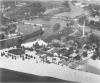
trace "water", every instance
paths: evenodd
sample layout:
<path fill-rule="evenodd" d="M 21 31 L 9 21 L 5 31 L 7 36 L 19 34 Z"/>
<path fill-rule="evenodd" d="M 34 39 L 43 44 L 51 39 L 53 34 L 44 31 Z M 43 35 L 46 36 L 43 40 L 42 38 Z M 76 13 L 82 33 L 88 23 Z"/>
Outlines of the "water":
<path fill-rule="evenodd" d="M 39 76 L 36 75 L 23 73 L 10 70 L 6 69 L 0 69 L 1 73 L 1 80 L 0 81 L 3 82 L 60 82 L 73 83 L 77 83 L 75 82 L 67 81 L 55 78 L 51 77 Z"/>

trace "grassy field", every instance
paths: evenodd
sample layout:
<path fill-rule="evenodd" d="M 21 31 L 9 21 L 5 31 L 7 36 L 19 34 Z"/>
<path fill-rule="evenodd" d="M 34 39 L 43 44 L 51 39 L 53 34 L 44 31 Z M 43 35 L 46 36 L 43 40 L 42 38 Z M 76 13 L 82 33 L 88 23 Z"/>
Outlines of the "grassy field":
<path fill-rule="evenodd" d="M 44 18 L 39 18 L 31 20 L 32 21 L 26 21 L 28 22 L 36 24 L 43 24 L 48 25 L 50 26 L 45 28 L 45 33 L 43 35 L 39 36 L 39 38 L 46 39 L 52 37 L 52 36 L 57 37 L 58 34 L 59 37 L 58 32 L 64 30 L 65 26 L 67 29 L 66 24 L 67 22 L 63 20 L 59 19 L 54 19 L 54 17 L 58 17 L 65 16 L 72 18 L 75 18 L 73 17 L 78 16 L 84 13 L 85 12 L 84 9 L 79 6 L 75 6 L 70 3 L 71 11 L 72 12 L 64 12 L 56 14 L 52 17 L 51 17 L 50 21 L 49 19 L 48 21 L 43 19 Z M 27 26 L 26 24 L 24 25 L 20 23 L 16 26 L 18 27 L 18 32 L 20 32 L 24 34 L 25 35 L 30 34 L 35 31 L 39 29 L 41 27 L 36 27 L 36 28 L 33 26 L 28 24 Z M 50 2 L 50 5 L 49 2 L 43 2 L 42 1 L 42 5 L 48 8 L 51 8 L 51 4 L 54 6 L 60 6 L 61 4 L 58 0 L 56 3 Z M 61 26 L 59 30 L 57 31 L 53 31 L 54 25 L 57 23 L 59 23 Z M 90 31 L 90 29 L 88 28 L 84 29 L 87 31 Z M 28 41 L 30 41 L 34 40 L 34 38 L 32 38 Z M 79 29 L 82 31 L 82 28 Z M 59 5 L 54 5 L 57 4 Z M 48 5 L 46 4 L 48 3 Z M 56 36 L 54 36 L 55 34 Z"/>
<path fill-rule="evenodd" d="M 40 37 L 44 39 L 50 36 L 55 35 L 60 31 L 61 31 L 65 28 L 63 27 L 66 27 L 66 24 L 67 22 L 63 20 L 59 19 L 54 19 L 52 18 L 48 21 L 43 20 L 42 18 L 37 18 L 39 19 L 35 19 L 31 21 L 27 21 L 29 22 L 37 24 L 43 24 L 50 25 L 50 27 L 46 27 L 45 30 L 45 34 L 44 32 L 43 36 Z M 18 24 L 18 31 L 23 33 L 26 34 L 32 33 L 33 31 L 37 30 L 38 26 L 37 28 L 33 28 L 33 26 L 32 25 L 28 25 Z M 65 16 L 71 15 L 69 16 L 74 15 L 75 12 L 75 16 L 80 14 L 82 14 L 77 12 L 76 10 L 76 13 L 74 8 L 73 11 L 74 9 L 74 13 L 67 13 L 69 12 L 61 13 L 54 16 L 59 16 L 57 17 L 62 16 L 67 15 Z M 61 26 L 59 30 L 55 32 L 54 30 L 53 32 L 53 26 L 57 23 L 59 23 Z M 83 14 L 83 11 L 82 12 Z"/>
<path fill-rule="evenodd" d="M 37 24 L 42 24 L 51 25 L 49 27 L 45 27 L 45 33 L 40 37 L 44 39 L 59 32 L 60 31 L 63 30 L 63 27 L 66 26 L 66 22 L 61 20 L 53 19 L 52 19 L 49 21 L 45 21 L 41 19 L 34 19 L 36 20 L 28 21 L 29 22 Z M 29 34 L 40 29 L 40 27 L 35 27 L 31 25 L 28 25 L 18 24 L 18 32 L 21 32 L 25 35 Z M 53 26 L 57 23 L 59 23 L 61 26 L 59 30 L 59 31 L 55 31 L 57 32 L 53 31 Z"/>

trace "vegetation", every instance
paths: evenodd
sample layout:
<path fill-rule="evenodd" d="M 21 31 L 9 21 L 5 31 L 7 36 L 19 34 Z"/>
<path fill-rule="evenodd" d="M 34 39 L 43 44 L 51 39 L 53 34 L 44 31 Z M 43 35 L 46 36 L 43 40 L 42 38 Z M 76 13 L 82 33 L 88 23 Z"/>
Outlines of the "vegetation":
<path fill-rule="evenodd" d="M 10 33 L 15 33 L 15 31 L 17 28 L 15 24 L 11 24 L 5 27 L 6 28 L 1 28 L 1 31 L 4 31 L 7 35 L 8 33 L 12 34 Z"/>
<path fill-rule="evenodd" d="M 96 15 L 99 16 L 100 16 L 100 11 L 99 13 L 100 9 L 100 5 L 94 4 L 89 4 L 87 8 L 87 9 L 89 12 L 91 16 L 95 17 Z"/>
<path fill-rule="evenodd" d="M 98 22 L 90 21 L 88 25 L 90 28 L 99 30 L 100 32 L 100 22 Z"/>
<path fill-rule="evenodd" d="M 4 8 L 13 7 L 15 7 L 15 1 L 5 0 L 7 1 L 3 1 L 2 3 L 4 6 Z"/>
<path fill-rule="evenodd" d="M 10 19 L 5 17 L 2 15 L 1 16 L 1 24 L 6 26 L 7 24 L 11 22 L 11 20 Z"/>
<path fill-rule="evenodd" d="M 85 22 L 85 26 L 87 26 L 91 28 L 91 29 L 95 29 L 100 30 L 100 21 L 96 21 L 91 19 L 90 21 L 87 16 L 84 15 L 84 16 L 79 17 L 79 21 L 78 19 L 79 24 L 83 25 Z M 97 19 L 94 17 L 90 16 L 90 18 Z M 99 18 L 99 17 L 98 16 L 98 18 Z"/>
<path fill-rule="evenodd" d="M 53 31 L 55 32 L 59 30 L 61 26 L 59 23 L 56 23 L 53 27 Z"/>
<path fill-rule="evenodd" d="M 36 16 L 39 15 L 43 12 L 45 11 L 45 7 L 42 6 L 40 2 L 33 2 L 33 3 L 24 7 L 23 7 L 19 10 L 14 13 L 12 13 L 14 14 L 10 16 L 12 19 L 16 17 L 17 18 L 25 18 L 26 20 L 30 20 L 28 19 L 32 16 Z"/>
<path fill-rule="evenodd" d="M 66 6 L 64 7 L 70 8 L 69 1 L 67 0 L 68 1 L 64 1 L 62 5 Z"/>
<path fill-rule="evenodd" d="M 70 12 L 71 10 L 69 3 L 69 1 L 67 1 L 69 0 L 65 1 L 61 4 L 66 8 L 62 9 L 63 11 L 65 9 L 67 12 Z M 68 10 L 66 10 L 66 9 L 67 9 Z"/>

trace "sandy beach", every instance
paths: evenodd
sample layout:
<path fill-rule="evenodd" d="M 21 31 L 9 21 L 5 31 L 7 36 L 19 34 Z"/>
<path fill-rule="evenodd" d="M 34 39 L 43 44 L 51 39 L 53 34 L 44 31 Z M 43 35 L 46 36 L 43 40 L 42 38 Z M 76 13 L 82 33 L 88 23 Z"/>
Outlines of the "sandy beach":
<path fill-rule="evenodd" d="M 17 28 L 18 33 L 15 34 L 17 34 L 22 33 L 23 35 L 21 39 L 16 40 L 13 38 L 12 42 L 9 41 L 1 43 L 2 48 L 4 46 L 10 47 L 10 45 L 15 46 L 13 49 L 13 47 L 0 50 L 0 68 L 1 78 L 2 78 L 8 82 L 8 81 L 13 80 L 11 81 L 16 81 L 16 79 L 23 80 L 32 81 L 34 80 L 39 82 L 43 81 L 43 79 L 50 82 L 54 78 L 56 82 L 58 78 L 62 81 L 60 82 L 65 81 L 69 83 L 77 83 L 75 82 L 82 83 L 100 83 L 100 57 L 98 53 L 100 53 L 99 51 L 100 45 L 98 42 L 100 42 L 99 38 L 95 38 L 100 36 L 100 31 L 94 28 L 90 29 L 93 28 L 89 25 L 85 25 L 86 23 L 82 23 L 82 26 L 80 22 L 74 22 L 74 19 L 80 21 L 81 17 L 82 17 L 83 21 L 84 14 L 87 17 L 85 14 L 89 11 L 88 6 L 86 11 L 82 6 L 83 5 L 74 5 L 70 2 L 71 3 L 65 3 L 65 7 L 63 2 L 59 7 L 52 9 L 53 3 L 51 6 L 49 11 L 49 6 L 45 7 L 44 5 L 42 10 L 46 10 L 45 11 L 44 15 L 41 9 L 42 5 L 38 12 L 41 10 L 41 13 L 37 13 L 38 18 L 35 19 L 35 15 L 34 12 L 41 6 L 32 6 L 35 4 L 32 4 L 28 6 L 26 6 L 26 9 L 18 7 L 19 11 L 17 10 L 17 6 L 15 5 L 16 6 L 15 10 L 13 9 L 6 14 L 3 14 L 10 16 L 9 13 L 14 13 L 16 17 L 18 11 L 18 15 L 22 14 L 23 18 L 21 22 L 18 21 L 16 26 Z M 77 33 L 78 32 L 80 38 L 73 38 L 74 37 L 69 34 Z M 33 32 L 40 30 L 39 31 L 41 30 L 41 36 L 40 34 L 35 36 L 34 37 Z M 8 34 L 12 35 L 12 31 L 5 31 L 8 39 Z M 67 11 L 67 9 L 69 5 L 70 12 L 66 11 L 64 11 L 64 7 Z M 30 19 L 26 21 L 25 18 L 27 20 L 26 15 L 27 17 L 31 15 L 32 12 L 32 16 L 27 19 Z M 40 40 L 49 40 L 52 42 L 45 42 Z M 90 0 L 83 0 L 83 2 L 85 1 L 90 4 Z M 89 18 L 88 18 L 84 20 L 86 20 L 92 21 L 88 23 L 89 24 L 94 20 L 89 20 Z M 53 26 L 57 24 L 58 24 L 57 29 Z M 0 39 L 6 38 L 4 33 L 3 35 L 4 37 L 0 36 L 3 37 Z M 91 0 L 91 4 L 94 3 L 94 0 Z M 53 13 L 53 11 L 57 12 L 49 15 L 49 13 Z M 32 42 L 36 39 L 37 39 L 36 42 Z M 90 10 L 93 9 L 91 10 L 97 9 L 90 8 Z M 42 18 L 42 17 L 46 16 L 48 17 Z M 44 0 L 45 1 L 51 1 L 49 0 Z M 95 20 L 93 23 L 96 24 Z M 95 0 L 99 2 L 100 2 L 99 0 Z M 89 38 L 88 36 L 87 38 L 88 34 L 89 32 Z M 95 41 L 92 40 L 93 37 Z M 90 44 L 86 43 L 88 42 L 92 44 Z M 17 77 L 20 76 L 24 78 Z M 56 0 L 59 1 L 63 1 L 61 0 Z M 85 2 L 86 6 L 88 5 Z M 43 1 L 43 0 L 39 0 L 39 1 Z M 25 34 L 25 38 L 23 37 Z M 22 43 L 26 43 L 24 44 L 20 44 Z M 62 9 L 62 12 L 58 12 L 61 11 Z M 85 43 L 82 45 L 80 44 Z M 45 3 L 44 3 L 44 4 L 48 5 Z M 52 39 L 56 38 L 55 39 L 55 40 Z M 36 0 L 31 0 L 34 1 Z M 49 2 L 47 3 L 50 4 Z M 26 11 L 21 11 L 24 10 Z M 81 37 L 82 34 L 82 39 Z M 25 42 L 30 42 L 28 43 Z"/>
<path fill-rule="evenodd" d="M 12 60 L 11 58 L 0 57 L 0 68 L 8 69 L 21 72 L 25 73 L 32 74 L 40 76 L 48 76 L 58 78 L 64 80 L 79 82 L 84 83 L 96 83 L 94 82 L 99 83 L 100 81 L 100 75 L 98 75 L 82 71 L 75 70 L 65 67 L 67 66 L 62 66 L 54 64 L 40 63 L 35 63 L 35 61 L 33 59 L 29 60 L 22 61 L 21 59 L 16 60 Z"/>

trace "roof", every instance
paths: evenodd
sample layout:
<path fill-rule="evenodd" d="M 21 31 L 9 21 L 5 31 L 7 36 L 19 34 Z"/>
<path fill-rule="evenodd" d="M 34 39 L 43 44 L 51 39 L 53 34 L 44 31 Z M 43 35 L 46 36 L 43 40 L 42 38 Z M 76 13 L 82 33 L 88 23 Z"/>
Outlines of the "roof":
<path fill-rule="evenodd" d="M 17 55 L 20 55 L 25 53 L 25 51 L 21 49 L 12 49 L 7 52 Z"/>

